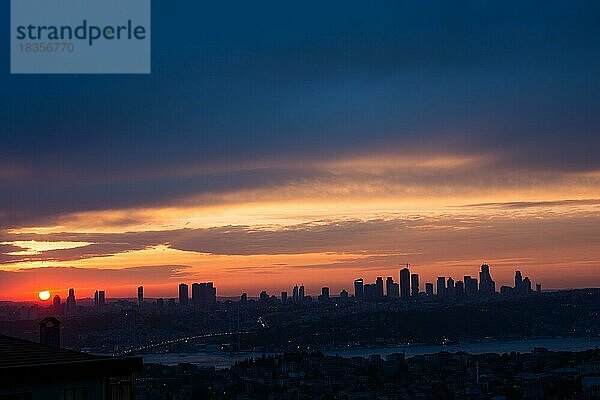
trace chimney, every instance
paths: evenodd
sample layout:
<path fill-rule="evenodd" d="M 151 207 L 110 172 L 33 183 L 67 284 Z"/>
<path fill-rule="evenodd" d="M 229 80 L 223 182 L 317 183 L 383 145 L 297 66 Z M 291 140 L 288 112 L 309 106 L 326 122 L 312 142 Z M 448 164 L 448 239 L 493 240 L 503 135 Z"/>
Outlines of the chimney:
<path fill-rule="evenodd" d="M 56 348 L 60 348 L 60 321 L 53 317 L 48 317 L 40 321 L 40 344 L 51 347 Z"/>

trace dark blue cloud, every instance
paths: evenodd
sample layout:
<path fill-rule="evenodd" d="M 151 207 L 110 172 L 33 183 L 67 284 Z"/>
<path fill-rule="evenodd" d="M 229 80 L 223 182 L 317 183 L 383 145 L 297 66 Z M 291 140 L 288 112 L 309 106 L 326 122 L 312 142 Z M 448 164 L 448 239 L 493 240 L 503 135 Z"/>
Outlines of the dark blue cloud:
<path fill-rule="evenodd" d="M 600 168 L 600 161 L 593 152 L 600 144 L 597 131 L 600 121 L 600 5 L 597 1 L 495 2 L 449 2 L 440 0 L 419 2 L 381 1 L 368 3 L 355 1 L 253 2 L 153 2 L 153 72 L 150 76 L 8 75 L 8 24 L 2 24 L 0 79 L 0 165 L 30 170 L 29 180 L 0 180 L 4 193 L 13 193 L 0 202 L 1 207 L 30 214 L 35 204 L 49 213 L 66 209 L 106 208 L 143 202 L 161 201 L 168 194 L 181 197 L 198 189 L 197 181 L 112 183 L 116 176 L 195 165 L 210 166 L 277 158 L 315 159 L 393 148 L 435 146 L 443 137 L 446 150 L 463 152 L 500 151 L 510 154 L 510 165 L 526 169 L 590 170 Z M 246 187 L 254 181 L 243 176 L 225 178 L 223 185 Z M 8 20 L 8 1 L 1 6 L 3 20 Z M 41 175 L 52 189 L 34 184 Z M 82 178 L 105 184 L 82 185 Z"/>

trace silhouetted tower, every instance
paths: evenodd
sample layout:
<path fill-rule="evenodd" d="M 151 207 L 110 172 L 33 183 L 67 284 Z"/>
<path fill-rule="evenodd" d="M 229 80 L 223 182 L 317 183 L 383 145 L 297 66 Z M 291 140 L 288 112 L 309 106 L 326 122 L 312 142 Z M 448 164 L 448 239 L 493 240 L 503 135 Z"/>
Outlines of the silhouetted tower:
<path fill-rule="evenodd" d="M 491 277 L 489 269 L 489 265 L 485 264 L 481 264 L 481 270 L 479 274 L 480 275 L 479 290 L 480 293 L 486 295 L 492 295 L 496 293 L 495 287 L 495 283 Z"/>
<path fill-rule="evenodd" d="M 56 348 L 60 348 L 60 321 L 53 317 L 48 317 L 39 322 L 40 330 L 40 344 L 51 347 Z"/>
<path fill-rule="evenodd" d="M 442 276 L 441 276 L 437 278 L 437 296 L 440 297 L 444 297 L 446 293 L 446 278 Z"/>
<path fill-rule="evenodd" d="M 182 282 L 179 286 L 179 303 L 180 307 L 186 307 L 188 304 L 189 295 L 188 294 L 188 285 L 183 283 Z"/>
<path fill-rule="evenodd" d="M 449 277 L 447 280 L 446 292 L 446 296 L 450 298 L 453 298 L 455 295 L 455 283 L 452 277 Z"/>
<path fill-rule="evenodd" d="M 478 284 L 477 279 L 475 279 L 470 276 L 466 275 L 463 280 L 464 284 L 465 294 L 467 296 L 473 296 L 477 294 L 478 290 Z"/>
<path fill-rule="evenodd" d="M 298 298 L 300 302 L 304 302 L 305 298 L 305 289 L 303 285 L 300 285 L 298 292 Z"/>
<path fill-rule="evenodd" d="M 363 298 L 364 294 L 364 282 L 362 278 L 360 279 L 356 279 L 354 282 L 354 294 L 355 298 L 360 299 L 358 298 Z"/>
<path fill-rule="evenodd" d="M 329 300 L 330 296 L 330 292 L 329 287 L 322 287 L 320 299 L 323 301 L 325 301 Z"/>
<path fill-rule="evenodd" d="M 531 294 L 532 290 L 532 285 L 530 280 L 529 277 L 525 277 L 523 281 L 523 290 L 524 294 L 528 295 Z"/>
<path fill-rule="evenodd" d="M 400 271 L 400 278 L 399 282 L 400 288 L 400 297 L 405 300 L 410 298 L 410 273 L 409 269 L 406 267 Z"/>
<path fill-rule="evenodd" d="M 420 288 L 419 279 L 419 275 L 417 274 L 411 274 L 411 294 L 414 298 L 419 296 Z"/>
<path fill-rule="evenodd" d="M 138 305 L 141 307 L 144 301 L 144 290 L 143 286 L 139 286 L 137 289 L 137 291 Z"/>
<path fill-rule="evenodd" d="M 297 285 L 293 287 L 292 294 L 292 299 L 293 303 L 299 303 L 299 289 Z"/>
<path fill-rule="evenodd" d="M 515 292 L 520 293 L 522 292 L 523 286 L 523 278 L 521 272 L 517 270 L 515 273 L 514 284 L 514 286 Z"/>
<path fill-rule="evenodd" d="M 97 309 L 101 309 L 105 304 L 105 291 L 100 291 L 96 290 L 94 294 L 94 307 Z"/>
<path fill-rule="evenodd" d="M 66 313 L 69 315 L 74 315 L 76 312 L 76 301 L 73 288 L 69 289 L 69 294 L 66 301 Z"/>
<path fill-rule="evenodd" d="M 381 278 L 380 276 L 376 278 L 376 297 L 379 298 L 383 298 L 384 296 L 384 286 L 382 276 Z"/>
<path fill-rule="evenodd" d="M 394 298 L 398 298 L 399 296 L 399 285 L 393 281 L 393 277 L 387 277 L 386 282 L 386 296 L 391 299 Z"/>
<path fill-rule="evenodd" d="M 287 303 L 288 292 L 286 291 L 282 291 L 281 294 L 281 299 L 282 303 Z"/>
<path fill-rule="evenodd" d="M 59 295 L 55 295 L 53 299 L 53 307 L 54 313 L 59 314 L 62 312 L 62 308 L 61 299 Z"/>
<path fill-rule="evenodd" d="M 432 283 L 428 282 L 425 285 L 425 292 L 426 296 L 431 297 L 434 295 L 434 286 Z"/>

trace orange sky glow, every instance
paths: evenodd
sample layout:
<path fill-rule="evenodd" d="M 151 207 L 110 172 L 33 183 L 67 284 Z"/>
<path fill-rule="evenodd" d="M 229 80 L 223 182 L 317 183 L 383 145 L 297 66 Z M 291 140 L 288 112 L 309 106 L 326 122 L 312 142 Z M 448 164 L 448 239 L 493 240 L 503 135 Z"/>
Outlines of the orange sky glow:
<path fill-rule="evenodd" d="M 398 271 L 405 262 L 421 277 L 421 290 L 438 276 L 476 276 L 481 262 L 487 262 L 498 285 L 511 283 L 516 268 L 545 288 L 600 286 L 600 247 L 600 175 L 531 171 L 526 174 L 509 168 L 493 171 L 497 157 L 442 155 L 405 158 L 386 155 L 314 162 L 296 166 L 320 172 L 315 178 L 292 181 L 269 188 L 193 195 L 151 207 L 94 210 L 61 214 L 52 219 L 5 230 L 0 237 L 0 279 L 0 299 L 33 301 L 42 289 L 65 298 L 68 289 L 74 287 L 78 297 L 92 297 L 94 290 L 105 290 L 108 297 L 135 297 L 135 287 L 144 284 L 146 297 L 176 297 L 178 282 L 213 281 L 220 296 L 257 295 L 262 289 L 274 294 L 303 283 L 309 294 L 317 294 L 322 286 L 329 286 L 334 294 L 345 288 L 351 292 L 353 280 L 360 277 L 373 282 L 377 276 L 398 278 Z M 202 171 L 191 168 L 179 173 L 196 174 Z"/>

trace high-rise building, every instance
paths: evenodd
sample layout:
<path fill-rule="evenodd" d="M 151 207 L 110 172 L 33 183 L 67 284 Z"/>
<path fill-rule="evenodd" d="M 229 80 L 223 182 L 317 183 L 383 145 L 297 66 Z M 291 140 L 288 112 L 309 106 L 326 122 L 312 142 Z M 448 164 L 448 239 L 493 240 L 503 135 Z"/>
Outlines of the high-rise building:
<path fill-rule="evenodd" d="M 55 295 L 53 299 L 53 304 L 54 312 L 58 314 L 59 313 L 61 312 L 61 299 L 59 295 Z"/>
<path fill-rule="evenodd" d="M 70 315 L 74 315 L 76 312 L 76 301 L 73 288 L 71 288 L 70 290 L 69 288 L 69 293 L 66 302 L 66 313 Z"/>
<path fill-rule="evenodd" d="M 139 286 L 137 289 L 137 293 L 138 303 L 139 306 L 143 306 L 142 305 L 144 301 L 144 296 L 143 292 L 144 290 L 143 286 Z"/>
<path fill-rule="evenodd" d="M 446 291 L 446 297 L 453 298 L 455 295 L 455 283 L 452 277 L 449 277 L 447 280 Z"/>
<path fill-rule="evenodd" d="M 240 299 L 240 303 L 245 304 L 247 301 L 247 292 L 246 294 L 245 292 L 241 294 Z"/>
<path fill-rule="evenodd" d="M 399 296 L 399 285 L 393 281 L 393 277 L 387 277 L 386 282 L 386 296 L 391 299 L 394 298 L 398 298 Z"/>
<path fill-rule="evenodd" d="M 538 293 L 538 294 L 542 292 L 542 285 L 538 283 L 537 285 L 536 283 L 536 293 Z"/>
<path fill-rule="evenodd" d="M 259 301 L 264 302 L 268 301 L 269 300 L 269 296 L 267 292 L 265 291 L 261 291 L 259 295 Z"/>
<path fill-rule="evenodd" d="M 191 290 L 191 301 L 194 306 L 199 306 L 201 301 L 200 287 L 200 283 L 192 283 Z"/>
<path fill-rule="evenodd" d="M 288 292 L 286 291 L 282 291 L 281 294 L 281 299 L 282 303 L 287 303 L 288 297 Z"/>
<path fill-rule="evenodd" d="M 188 285 L 182 282 L 179 286 L 179 303 L 180 307 L 186 307 L 188 304 L 189 296 L 188 289 Z"/>
<path fill-rule="evenodd" d="M 464 284 L 465 294 L 467 296 L 473 296 L 477 294 L 478 292 L 478 281 L 470 276 L 466 275 L 463 280 Z"/>
<path fill-rule="evenodd" d="M 299 289 L 298 290 L 298 299 L 300 302 L 304 302 L 305 298 L 305 289 L 303 285 L 300 285 Z"/>
<path fill-rule="evenodd" d="M 322 287 L 320 299 L 321 301 L 325 301 L 329 300 L 330 296 L 330 292 L 329 287 Z"/>
<path fill-rule="evenodd" d="M 480 273 L 479 274 L 480 278 L 479 285 L 479 290 L 480 294 L 487 295 L 492 295 L 496 293 L 495 283 L 491 277 L 489 269 L 489 265 L 485 264 L 482 264 Z"/>
<path fill-rule="evenodd" d="M 414 298 L 419 296 L 420 288 L 419 279 L 419 275 L 415 273 L 416 274 L 411 274 L 411 294 Z"/>
<path fill-rule="evenodd" d="M 523 280 L 523 293 L 527 295 L 528 295 L 531 293 L 532 289 L 532 285 L 530 280 L 529 277 L 525 277 Z"/>
<path fill-rule="evenodd" d="M 445 297 L 446 291 L 446 278 L 442 276 L 441 276 L 437 278 L 437 296 L 440 297 Z"/>
<path fill-rule="evenodd" d="M 97 290 L 96 290 L 94 294 L 94 307 L 97 308 L 98 308 L 99 304 L 99 294 Z"/>
<path fill-rule="evenodd" d="M 399 282 L 400 290 L 400 298 L 404 299 L 408 299 L 410 296 L 410 272 L 408 268 L 403 268 L 400 272 L 400 278 Z"/>
<path fill-rule="evenodd" d="M 299 303 L 299 289 L 297 285 L 293 287 L 292 294 L 292 299 L 293 303 Z"/>
<path fill-rule="evenodd" d="M 364 292 L 363 297 L 366 299 L 376 299 L 379 297 L 378 294 L 378 287 L 376 283 L 371 283 L 373 284 L 365 284 L 364 287 Z"/>
<path fill-rule="evenodd" d="M 348 291 L 344 289 L 340 292 L 340 298 L 342 301 L 346 301 L 348 299 L 349 295 Z"/>
<path fill-rule="evenodd" d="M 523 280 L 523 278 L 521 272 L 517 270 L 515 273 L 514 284 L 514 288 L 517 293 L 521 292 L 522 290 L 523 284 L 522 286 Z"/>
<path fill-rule="evenodd" d="M 431 297 L 433 296 L 434 292 L 434 287 L 432 283 L 427 282 L 426 284 L 425 282 L 425 292 L 426 296 Z"/>
<path fill-rule="evenodd" d="M 356 279 L 354 282 L 354 294 L 355 298 L 362 298 L 364 294 L 364 283 L 363 279 Z"/>
<path fill-rule="evenodd" d="M 375 282 L 376 288 L 376 297 L 379 298 L 383 298 L 384 296 L 384 287 L 383 280 L 381 276 L 378 276 L 376 279 L 376 284 Z"/>
<path fill-rule="evenodd" d="M 201 283 L 192 283 L 192 304 L 196 307 L 200 307 L 204 308 L 209 307 L 216 304 L 216 288 L 214 287 L 212 282 L 205 282 Z"/>
<path fill-rule="evenodd" d="M 104 307 L 106 303 L 105 298 L 105 292 L 106 291 L 102 290 L 98 292 L 98 303 L 99 307 Z"/>

